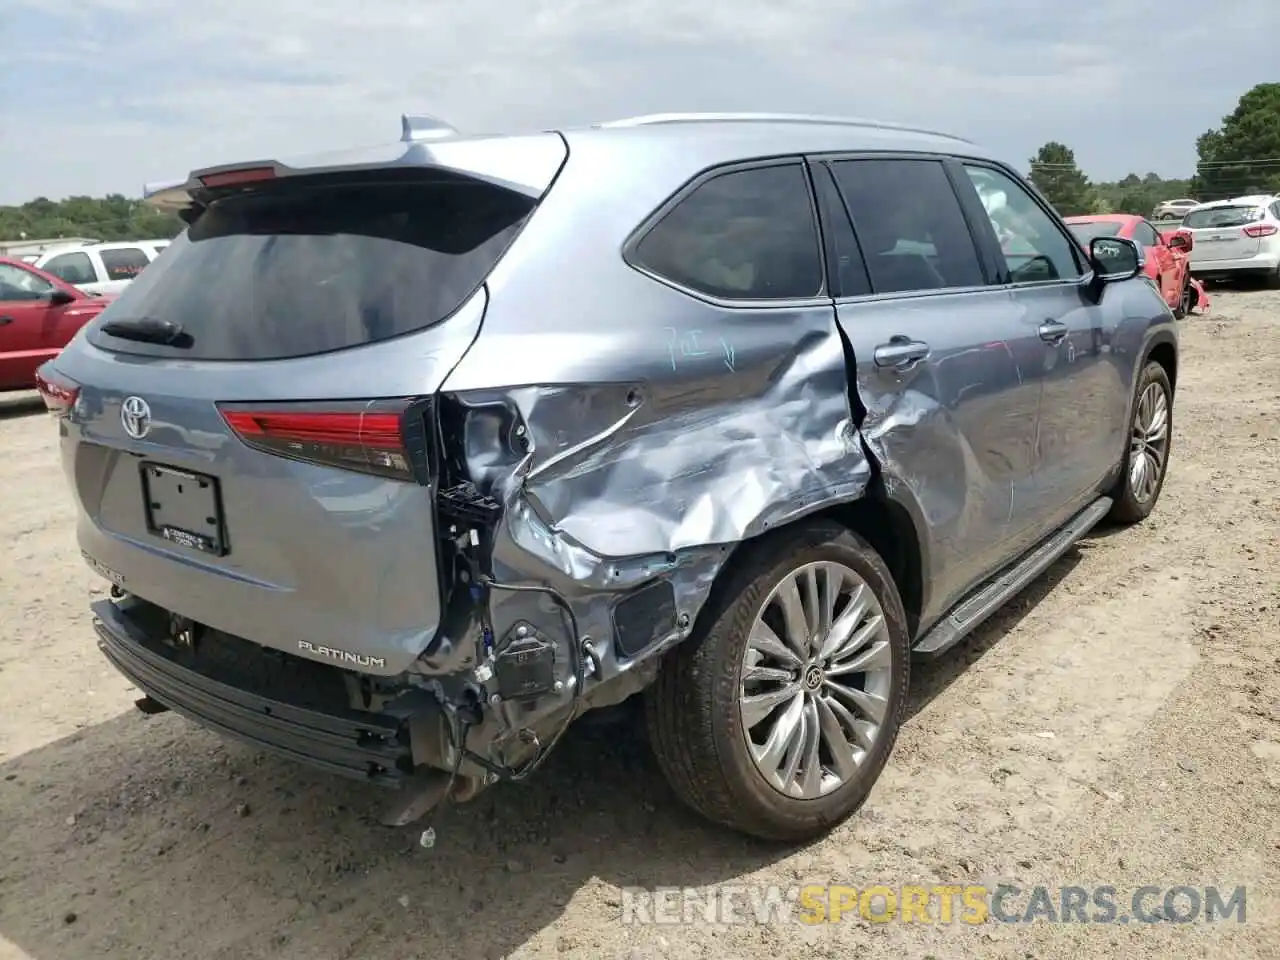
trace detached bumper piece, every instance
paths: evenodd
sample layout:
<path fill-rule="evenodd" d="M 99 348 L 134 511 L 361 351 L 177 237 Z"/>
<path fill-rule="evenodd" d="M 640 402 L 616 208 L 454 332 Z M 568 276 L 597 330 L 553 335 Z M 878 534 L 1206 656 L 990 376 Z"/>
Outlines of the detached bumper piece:
<path fill-rule="evenodd" d="M 224 683 L 180 664 L 164 642 L 154 637 L 111 601 L 101 601 L 92 605 L 99 648 L 112 664 L 151 699 L 227 737 L 328 772 L 388 787 L 402 787 L 409 778 L 411 751 L 397 719 L 347 710 L 317 710 Z"/>

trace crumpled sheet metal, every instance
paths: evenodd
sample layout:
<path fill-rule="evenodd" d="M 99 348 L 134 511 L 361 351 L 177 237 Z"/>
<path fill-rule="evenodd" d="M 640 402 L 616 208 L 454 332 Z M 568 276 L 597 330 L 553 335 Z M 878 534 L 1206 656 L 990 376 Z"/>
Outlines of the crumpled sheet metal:
<path fill-rule="evenodd" d="M 1196 295 L 1192 305 L 1193 309 L 1198 309 L 1204 314 L 1208 314 L 1210 307 L 1210 299 L 1204 286 L 1202 281 L 1195 278 L 1191 278 L 1190 282 Z"/>
<path fill-rule="evenodd" d="M 769 372 L 765 388 L 754 396 L 710 394 L 704 402 L 689 405 L 644 386 L 533 388 L 510 393 L 532 435 L 534 455 L 521 490 L 550 527 L 599 556 L 617 558 L 678 551 L 705 545 L 737 543 L 812 510 L 861 495 L 871 474 L 852 422 L 843 350 L 837 333 L 808 343 Z M 577 434 L 565 443 L 565 423 L 575 424 Z"/>
<path fill-rule="evenodd" d="M 468 391 L 453 398 L 468 410 L 463 443 L 471 479 L 505 505 L 493 548 L 494 575 L 502 582 L 551 584 L 571 601 L 581 634 L 591 636 L 601 655 L 604 678 L 627 667 L 613 656 L 609 613 L 619 595 L 657 577 L 670 580 L 675 591 L 679 626 L 644 652 L 644 660 L 689 633 L 719 571 L 736 544 L 808 513 L 861 496 L 873 473 L 852 421 L 844 348 L 833 322 L 828 329 L 761 356 L 758 369 L 738 376 L 735 390 L 661 382 L 530 385 L 506 390 Z M 491 613 L 498 636 L 518 618 L 563 635 L 563 615 L 543 596 L 494 592 Z M 506 431 L 524 438 L 522 456 L 494 456 L 495 438 Z"/>

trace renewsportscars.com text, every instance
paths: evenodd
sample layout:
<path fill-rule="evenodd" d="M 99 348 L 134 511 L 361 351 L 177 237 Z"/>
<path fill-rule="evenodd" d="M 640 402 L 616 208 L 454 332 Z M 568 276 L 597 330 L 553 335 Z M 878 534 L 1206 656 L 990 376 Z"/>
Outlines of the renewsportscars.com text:
<path fill-rule="evenodd" d="M 980 885 L 871 885 L 863 887 L 812 884 L 803 886 L 725 885 L 702 888 L 623 889 L 621 919 L 624 924 L 651 925 L 712 924 L 828 924 L 857 919 L 883 923 L 948 924 L 1027 923 L 1141 924 L 1246 921 L 1246 887 L 1142 886 L 1125 890 L 1112 886 Z"/>

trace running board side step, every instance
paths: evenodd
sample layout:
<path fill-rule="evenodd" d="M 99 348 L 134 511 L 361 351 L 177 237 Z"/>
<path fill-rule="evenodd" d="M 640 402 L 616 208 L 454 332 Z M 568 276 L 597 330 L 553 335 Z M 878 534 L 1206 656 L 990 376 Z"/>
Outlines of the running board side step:
<path fill-rule="evenodd" d="M 1113 502 L 1110 497 L 1102 497 L 1093 503 L 1062 528 L 959 604 L 915 644 L 912 652 L 919 655 L 938 656 L 955 645 L 1052 565 L 1074 544 L 1091 530 L 1111 509 Z"/>

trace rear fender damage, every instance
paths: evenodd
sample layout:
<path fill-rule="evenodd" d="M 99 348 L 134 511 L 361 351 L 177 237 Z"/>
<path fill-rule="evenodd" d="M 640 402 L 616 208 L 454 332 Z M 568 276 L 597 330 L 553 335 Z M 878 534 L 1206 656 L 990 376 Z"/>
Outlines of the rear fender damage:
<path fill-rule="evenodd" d="M 828 334 L 781 346 L 747 391 L 669 389 L 658 383 L 535 384 L 504 389 L 440 392 L 434 409 L 439 476 L 437 499 L 448 610 L 437 637 L 416 665 L 449 714 L 466 717 L 464 756 L 454 754 L 450 739 L 460 728 L 444 724 L 415 738 L 415 762 L 473 777 L 524 776 L 537 764 L 572 718 L 587 709 L 619 703 L 652 682 L 663 653 L 690 635 L 714 582 L 738 545 L 803 516 L 860 498 L 874 473 L 853 418 L 843 341 L 833 324 Z"/>

